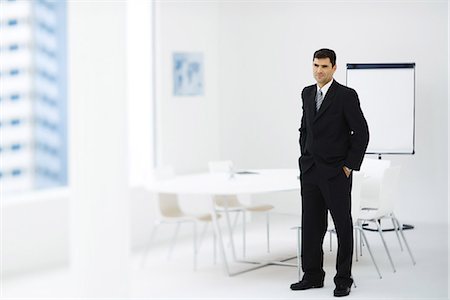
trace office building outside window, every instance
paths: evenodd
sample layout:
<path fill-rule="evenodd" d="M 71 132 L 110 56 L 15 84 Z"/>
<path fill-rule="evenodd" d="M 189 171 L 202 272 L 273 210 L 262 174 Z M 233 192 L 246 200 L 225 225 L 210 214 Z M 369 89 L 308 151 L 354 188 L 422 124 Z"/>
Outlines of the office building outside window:
<path fill-rule="evenodd" d="M 46 1 L 42 0 L 28 1 L 0 0 L 0 163 L 0 178 L 1 192 L 26 191 L 43 188 L 63 186 L 67 184 L 67 127 L 66 108 L 67 104 L 66 83 L 66 1 Z"/>

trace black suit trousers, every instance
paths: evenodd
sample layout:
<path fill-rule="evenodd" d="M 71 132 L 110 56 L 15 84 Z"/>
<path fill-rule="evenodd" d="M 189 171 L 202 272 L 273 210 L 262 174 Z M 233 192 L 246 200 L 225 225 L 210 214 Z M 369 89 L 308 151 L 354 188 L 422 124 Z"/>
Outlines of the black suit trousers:
<path fill-rule="evenodd" d="M 351 278 L 351 273 L 353 249 L 353 225 L 351 215 L 351 192 L 352 176 L 347 177 L 342 169 L 337 176 L 329 178 L 321 173 L 314 164 L 309 170 L 302 174 L 301 179 L 302 211 L 302 242 L 301 246 L 302 254 L 302 267 L 305 279 L 315 282 L 323 280 L 325 275 L 323 268 L 323 241 L 327 230 L 328 210 L 330 211 L 336 230 L 338 242 L 338 247 L 336 265 L 337 272 L 334 281 L 336 285 L 341 284 L 350 286 L 353 281 Z"/>

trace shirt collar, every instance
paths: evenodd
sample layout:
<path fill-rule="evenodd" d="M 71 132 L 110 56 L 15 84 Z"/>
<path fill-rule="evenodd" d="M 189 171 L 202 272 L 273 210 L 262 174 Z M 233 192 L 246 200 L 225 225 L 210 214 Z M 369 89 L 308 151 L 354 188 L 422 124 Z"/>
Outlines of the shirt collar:
<path fill-rule="evenodd" d="M 323 94 L 323 98 L 325 98 L 325 96 L 331 85 L 333 83 L 334 79 L 332 79 L 332 80 L 322 87 L 321 90 Z M 318 85 L 316 85 L 317 87 L 317 92 L 320 89 Z"/>

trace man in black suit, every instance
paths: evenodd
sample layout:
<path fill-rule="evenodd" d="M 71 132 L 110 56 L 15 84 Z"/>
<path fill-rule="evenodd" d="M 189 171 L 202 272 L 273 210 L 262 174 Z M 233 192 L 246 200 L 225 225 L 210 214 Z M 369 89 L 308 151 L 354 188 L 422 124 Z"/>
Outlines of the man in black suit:
<path fill-rule="evenodd" d="M 313 54 L 313 74 L 317 83 L 302 89 L 303 111 L 300 130 L 300 145 L 301 155 L 299 159 L 299 165 L 301 178 L 302 214 L 302 267 L 304 275 L 301 281 L 291 285 L 291 290 L 300 290 L 323 287 L 325 273 L 323 269 L 323 253 L 322 246 L 324 237 L 327 230 L 327 215 L 329 210 L 333 220 L 337 234 L 338 244 L 336 267 L 337 273 L 334 278 L 335 285 L 334 296 L 348 296 L 353 281 L 351 274 L 353 247 L 353 225 L 351 215 L 351 198 L 352 170 L 359 170 L 368 144 L 369 137 L 368 126 L 360 107 L 358 96 L 355 90 L 342 85 L 333 79 L 333 75 L 336 70 L 336 55 L 334 51 L 329 49 L 320 49 Z"/>

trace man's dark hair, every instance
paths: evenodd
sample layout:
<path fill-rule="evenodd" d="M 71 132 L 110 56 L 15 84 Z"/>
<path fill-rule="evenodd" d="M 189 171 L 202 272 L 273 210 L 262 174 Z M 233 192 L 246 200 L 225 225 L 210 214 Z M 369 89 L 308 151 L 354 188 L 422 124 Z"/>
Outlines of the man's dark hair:
<path fill-rule="evenodd" d="M 331 63 L 333 67 L 336 63 L 336 54 L 333 50 L 325 48 L 323 48 L 318 50 L 314 53 L 313 60 L 316 58 L 318 59 L 329 58 L 331 62 Z"/>

